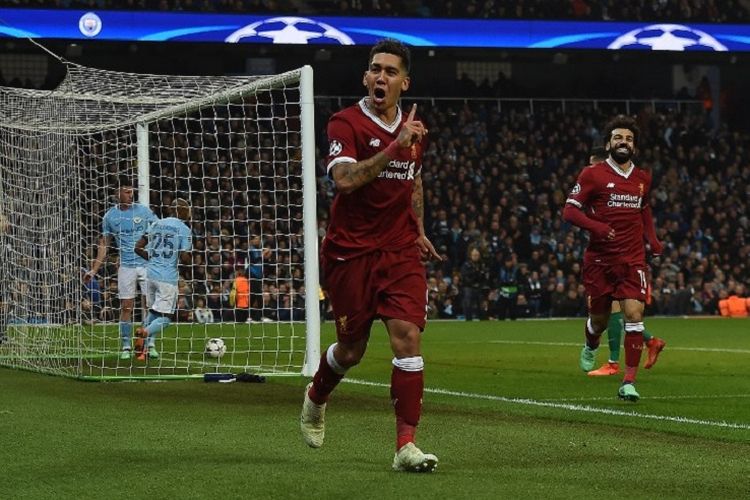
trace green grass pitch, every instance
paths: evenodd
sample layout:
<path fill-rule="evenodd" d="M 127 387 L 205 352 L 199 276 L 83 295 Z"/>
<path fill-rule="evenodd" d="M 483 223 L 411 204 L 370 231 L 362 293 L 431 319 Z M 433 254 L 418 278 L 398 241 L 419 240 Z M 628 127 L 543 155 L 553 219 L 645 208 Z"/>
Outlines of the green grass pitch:
<path fill-rule="evenodd" d="M 319 451 L 305 447 L 299 434 L 298 417 L 306 378 L 273 376 L 264 384 L 210 384 L 197 380 L 94 383 L 0 368 L 0 499 L 123 498 L 317 498 L 321 499 L 402 498 L 749 498 L 750 490 L 750 321 L 721 319 L 647 319 L 648 329 L 668 342 L 655 368 L 640 371 L 637 386 L 642 398 L 636 405 L 616 399 L 620 377 L 589 378 L 577 366 L 584 320 L 497 322 L 433 322 L 424 333 L 423 352 L 426 361 L 424 409 L 418 437 L 419 446 L 440 456 L 440 465 L 433 475 L 410 475 L 391 472 L 395 425 L 388 396 L 391 356 L 383 326 L 375 326 L 366 359 L 350 372 L 329 403 L 326 443 Z M 325 324 L 322 347 L 332 342 L 332 324 Z M 603 342 L 597 362 L 605 361 L 607 350 Z"/>

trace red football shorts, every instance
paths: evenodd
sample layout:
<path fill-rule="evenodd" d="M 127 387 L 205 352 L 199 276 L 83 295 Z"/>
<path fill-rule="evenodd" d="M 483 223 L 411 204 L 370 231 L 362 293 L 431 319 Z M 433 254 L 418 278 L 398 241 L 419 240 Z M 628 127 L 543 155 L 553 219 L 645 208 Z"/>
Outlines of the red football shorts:
<path fill-rule="evenodd" d="M 649 294 L 649 283 L 646 263 L 636 264 L 622 264 L 606 265 L 591 263 L 584 263 L 582 272 L 584 285 L 588 296 L 588 304 L 589 312 L 593 314 L 605 314 L 610 312 L 612 300 L 632 299 L 646 302 Z"/>
<path fill-rule="evenodd" d="M 330 299 L 335 321 L 338 341 L 344 343 L 352 343 L 368 337 L 372 323 L 377 318 L 392 318 L 411 322 L 423 330 L 426 323 L 427 289 L 425 269 L 421 261 L 418 249 L 414 246 L 400 251 L 377 251 L 343 261 L 323 256 L 321 262 L 326 291 Z"/>

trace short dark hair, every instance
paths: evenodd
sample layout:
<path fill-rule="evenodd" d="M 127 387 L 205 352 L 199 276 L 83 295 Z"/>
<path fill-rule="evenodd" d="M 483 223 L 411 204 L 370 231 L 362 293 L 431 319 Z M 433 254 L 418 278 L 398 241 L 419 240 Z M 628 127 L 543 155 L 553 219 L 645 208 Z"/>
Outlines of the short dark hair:
<path fill-rule="evenodd" d="M 386 53 L 395 55 L 401 58 L 402 63 L 408 75 L 410 68 L 410 62 L 411 60 L 409 48 L 401 41 L 394 39 L 382 39 L 373 46 L 370 51 L 368 63 L 372 62 L 374 55 L 380 53 Z"/>
<path fill-rule="evenodd" d="M 608 156 L 606 149 L 602 146 L 597 146 L 592 148 L 588 156 L 596 159 L 596 161 L 604 161 Z"/>
<path fill-rule="evenodd" d="M 605 128 L 605 133 L 606 141 L 610 142 L 613 130 L 620 128 L 630 130 L 633 134 L 634 144 L 638 146 L 640 131 L 634 119 L 625 115 L 618 115 L 608 122 Z"/>
<path fill-rule="evenodd" d="M 134 187 L 133 182 L 129 176 L 122 175 L 118 177 L 118 183 L 117 188 L 132 188 Z"/>

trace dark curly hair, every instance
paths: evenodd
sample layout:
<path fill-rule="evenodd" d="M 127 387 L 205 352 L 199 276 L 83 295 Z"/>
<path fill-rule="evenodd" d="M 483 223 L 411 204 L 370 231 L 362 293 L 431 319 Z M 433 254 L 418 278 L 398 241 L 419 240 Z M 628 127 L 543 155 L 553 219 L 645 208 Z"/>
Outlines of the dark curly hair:
<path fill-rule="evenodd" d="M 625 115 L 618 115 L 608 122 L 605 128 L 605 136 L 608 143 L 611 139 L 613 130 L 620 128 L 629 130 L 633 133 L 634 145 L 638 145 L 640 135 L 640 131 L 634 119 Z"/>
<path fill-rule="evenodd" d="M 368 62 L 372 62 L 374 55 L 378 53 L 386 53 L 395 55 L 401 58 L 403 66 L 408 74 L 410 70 L 410 64 L 411 60 L 409 48 L 401 41 L 394 39 L 384 39 L 379 41 L 371 48 Z"/>

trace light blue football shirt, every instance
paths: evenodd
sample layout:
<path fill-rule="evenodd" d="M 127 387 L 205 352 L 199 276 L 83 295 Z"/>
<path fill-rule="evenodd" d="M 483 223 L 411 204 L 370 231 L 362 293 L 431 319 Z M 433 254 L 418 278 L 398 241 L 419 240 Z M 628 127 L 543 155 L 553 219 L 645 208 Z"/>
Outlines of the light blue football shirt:
<path fill-rule="evenodd" d="M 140 204 L 134 204 L 126 210 L 121 210 L 117 204 L 106 212 L 102 222 L 102 235 L 114 237 L 120 253 L 120 266 L 128 268 L 146 266 L 146 261 L 134 252 L 136 242 L 144 235 L 150 224 L 158 220 L 150 208 Z"/>
<path fill-rule="evenodd" d="M 176 285 L 178 281 L 178 259 L 180 251 L 188 251 L 192 249 L 192 240 L 191 231 L 187 225 L 179 219 L 174 217 L 169 217 L 155 221 L 147 230 L 148 243 L 146 247 L 149 255 L 149 260 L 147 266 L 147 279 Z"/>

